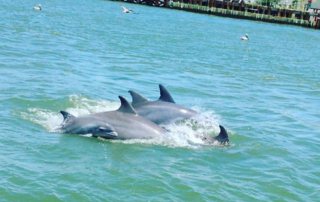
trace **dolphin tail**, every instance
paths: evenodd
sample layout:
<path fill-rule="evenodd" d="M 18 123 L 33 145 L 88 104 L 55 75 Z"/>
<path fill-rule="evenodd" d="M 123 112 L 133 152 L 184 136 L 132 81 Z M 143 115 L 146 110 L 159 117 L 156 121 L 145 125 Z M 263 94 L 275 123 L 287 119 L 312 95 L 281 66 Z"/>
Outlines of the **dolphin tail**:
<path fill-rule="evenodd" d="M 228 134 L 226 130 L 223 126 L 219 125 L 220 131 L 220 133 L 215 137 L 215 141 L 216 140 L 221 144 L 227 144 L 229 143 L 229 139 Z"/>

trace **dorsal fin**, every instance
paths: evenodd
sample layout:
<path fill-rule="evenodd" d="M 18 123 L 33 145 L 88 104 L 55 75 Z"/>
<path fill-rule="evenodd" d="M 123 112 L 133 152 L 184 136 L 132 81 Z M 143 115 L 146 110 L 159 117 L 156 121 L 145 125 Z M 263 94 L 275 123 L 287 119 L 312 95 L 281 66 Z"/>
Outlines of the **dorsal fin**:
<path fill-rule="evenodd" d="M 219 135 L 214 138 L 218 141 L 220 142 L 218 143 L 225 144 L 229 143 L 229 140 L 228 135 L 226 130 L 223 126 L 219 125 L 220 131 Z"/>
<path fill-rule="evenodd" d="M 160 94 L 159 100 L 167 102 L 175 103 L 175 102 L 172 97 L 168 91 L 163 85 L 159 84 Z"/>
<path fill-rule="evenodd" d="M 63 115 L 64 121 L 65 122 L 70 120 L 76 118 L 75 116 L 65 111 L 61 111 L 59 112 Z"/>
<path fill-rule="evenodd" d="M 132 106 L 124 97 L 120 96 L 119 95 L 120 102 L 121 100 L 121 105 L 117 111 L 123 112 L 124 113 L 128 113 L 137 114 L 133 107 Z"/>
<path fill-rule="evenodd" d="M 139 94 L 133 91 L 129 90 L 128 92 L 129 92 L 132 98 L 132 104 L 133 106 L 143 103 L 148 102 L 148 100 L 146 98 Z"/>

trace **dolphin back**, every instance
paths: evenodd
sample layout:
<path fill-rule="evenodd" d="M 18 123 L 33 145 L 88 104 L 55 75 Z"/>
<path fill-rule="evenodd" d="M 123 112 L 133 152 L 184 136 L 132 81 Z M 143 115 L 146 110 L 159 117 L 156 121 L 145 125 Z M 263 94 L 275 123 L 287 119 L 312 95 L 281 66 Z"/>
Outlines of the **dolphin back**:
<path fill-rule="evenodd" d="M 121 105 L 117 111 L 125 113 L 133 114 L 137 114 L 135 110 L 132 106 L 124 97 L 120 96 L 119 97 L 121 104 Z"/>
<path fill-rule="evenodd" d="M 132 98 L 132 106 L 135 107 L 140 105 L 143 104 L 147 103 L 148 101 L 147 99 L 138 93 L 134 91 L 130 90 L 127 92 L 129 92 Z"/>

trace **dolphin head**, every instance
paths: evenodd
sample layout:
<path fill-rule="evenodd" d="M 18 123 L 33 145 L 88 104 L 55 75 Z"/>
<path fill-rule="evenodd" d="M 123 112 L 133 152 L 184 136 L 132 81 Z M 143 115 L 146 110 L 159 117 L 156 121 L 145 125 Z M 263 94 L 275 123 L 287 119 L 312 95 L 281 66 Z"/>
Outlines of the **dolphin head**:
<path fill-rule="evenodd" d="M 97 124 L 87 128 L 88 132 L 92 134 L 93 137 L 99 137 L 109 139 L 113 139 L 117 137 L 119 135 L 115 131 L 113 127 L 107 123 L 99 123 Z"/>
<path fill-rule="evenodd" d="M 109 126 L 109 124 L 99 120 L 93 119 L 89 121 L 88 120 L 84 120 L 78 119 L 80 120 L 76 120 L 72 123 L 63 126 L 63 128 L 66 133 L 75 134 L 90 134 L 94 137 L 99 137 L 107 139 L 113 139 L 117 138 L 118 134 L 110 124 Z"/>
<path fill-rule="evenodd" d="M 63 116 L 64 120 L 62 124 L 61 123 L 61 128 L 65 133 L 76 134 L 92 134 L 92 136 L 96 137 L 100 137 L 110 139 L 116 138 L 119 135 L 115 131 L 113 127 L 101 118 L 84 116 L 85 117 L 76 117 L 69 113 L 65 111 L 60 111 L 60 112 Z"/>

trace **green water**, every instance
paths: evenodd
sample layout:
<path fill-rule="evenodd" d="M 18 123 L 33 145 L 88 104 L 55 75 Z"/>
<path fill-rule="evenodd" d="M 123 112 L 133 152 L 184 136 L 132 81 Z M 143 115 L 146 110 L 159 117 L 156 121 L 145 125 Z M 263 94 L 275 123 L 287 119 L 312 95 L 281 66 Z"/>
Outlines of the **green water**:
<path fill-rule="evenodd" d="M 43 10 L 38 13 L 31 8 L 38 2 L 29 0 L 8 1 L 2 0 L 0 4 L 0 82 L 0 201 L 184 201 L 319 201 L 320 195 L 320 137 L 320 108 L 319 31 L 297 27 L 231 19 L 158 8 L 100 0 L 86 1 L 59 1 L 55 0 L 42 2 Z M 104 141 L 92 138 L 60 134 L 57 130 L 62 120 L 59 110 L 66 110 L 76 115 L 115 109 L 120 105 L 116 97 L 121 94 L 129 99 L 128 89 L 132 89 L 151 99 L 159 97 L 158 86 L 159 82 L 167 87 L 177 103 L 200 111 L 198 121 L 201 126 L 195 131 L 186 124 L 169 126 L 172 132 L 163 140 Z M 218 124 L 224 125 L 230 133 L 231 146 L 227 147 L 207 146 L 197 138 L 197 134 L 206 133 L 218 134 Z M 121 4 L 134 10 L 136 14 L 122 14 Z M 244 42 L 239 39 L 246 32 L 251 40 Z"/>

